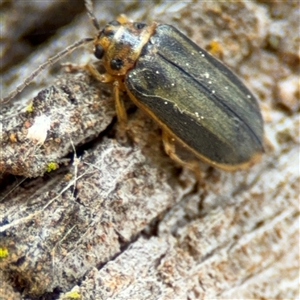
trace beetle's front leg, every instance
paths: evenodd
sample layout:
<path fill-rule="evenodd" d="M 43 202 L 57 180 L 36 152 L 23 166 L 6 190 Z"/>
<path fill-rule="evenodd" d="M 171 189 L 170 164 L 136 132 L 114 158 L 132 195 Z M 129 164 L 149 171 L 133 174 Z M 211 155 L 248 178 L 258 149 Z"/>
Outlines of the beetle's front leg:
<path fill-rule="evenodd" d="M 114 82 L 115 78 L 108 73 L 101 74 L 96 68 L 93 64 L 89 63 L 82 67 L 86 70 L 97 80 L 104 83 L 110 83 Z"/>
<path fill-rule="evenodd" d="M 118 121 L 120 125 L 120 127 L 126 130 L 127 124 L 127 113 L 124 104 L 123 100 L 120 97 L 120 90 L 122 83 L 117 80 L 116 79 L 116 78 L 112 76 L 108 73 L 100 74 L 96 68 L 91 64 L 87 64 L 85 67 L 91 74 L 93 77 L 101 82 L 105 83 L 109 83 L 113 82 L 113 96 L 115 101 L 115 105 Z"/>
<path fill-rule="evenodd" d="M 124 133 L 127 129 L 127 121 L 128 123 L 127 113 L 125 107 L 124 102 L 120 97 L 119 93 L 120 89 L 120 85 L 119 81 L 115 80 L 113 84 L 113 94 L 115 102 L 115 105 L 118 121 L 121 129 Z"/>
<path fill-rule="evenodd" d="M 120 98 L 120 89 L 124 89 L 123 83 L 119 80 L 112 76 L 108 73 L 100 74 L 96 68 L 91 64 L 86 64 L 85 69 L 89 71 L 93 77 L 101 82 L 108 83 L 113 83 L 113 96 L 115 103 L 116 112 L 119 125 L 118 135 L 122 140 L 126 139 L 127 123 L 128 121 L 127 114 L 124 103 L 123 99 Z"/>

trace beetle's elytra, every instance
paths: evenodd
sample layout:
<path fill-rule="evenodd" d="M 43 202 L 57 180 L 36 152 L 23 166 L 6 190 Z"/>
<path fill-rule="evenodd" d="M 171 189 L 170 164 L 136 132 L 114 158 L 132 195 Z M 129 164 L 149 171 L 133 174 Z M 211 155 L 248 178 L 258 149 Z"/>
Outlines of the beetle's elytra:
<path fill-rule="evenodd" d="M 119 90 L 126 91 L 134 103 L 159 123 L 162 129 L 164 146 L 167 153 L 176 161 L 182 165 L 192 166 L 182 161 L 176 154 L 173 140 L 175 139 L 192 151 L 195 155 L 214 166 L 230 171 L 248 167 L 259 160 L 263 152 L 263 122 L 258 103 L 252 94 L 234 73 L 223 64 L 194 43 L 174 27 L 169 25 L 153 23 L 149 25 L 142 23 L 130 22 L 123 16 L 109 23 L 101 31 L 93 13 L 91 0 L 85 0 L 87 12 L 98 32 L 95 38 L 86 38 L 78 42 L 51 58 L 41 66 L 4 100 L 9 100 L 24 89 L 46 66 L 52 64 L 63 56 L 84 44 L 93 41 L 95 49 L 94 55 L 103 62 L 106 73 L 100 75 L 93 65 L 89 64 L 85 67 L 100 81 L 113 83 L 117 114 L 121 127 L 126 128 L 127 116 L 123 103 L 119 96 Z"/>
<path fill-rule="evenodd" d="M 165 148 L 172 158 L 180 162 L 172 146 L 168 145 L 173 137 L 184 145 L 200 158 L 213 165 L 226 170 L 234 170 L 247 167 L 257 161 L 263 152 L 263 121 L 257 101 L 252 94 L 233 72 L 229 70 L 226 66 L 199 47 L 174 27 L 166 24 L 155 24 L 147 25 L 143 23 L 129 22 L 122 17 L 117 21 L 113 21 L 100 31 L 94 40 L 95 50 L 95 56 L 102 60 L 107 73 L 101 77 L 92 66 L 88 68 L 101 80 L 114 82 L 115 96 L 119 98 L 116 90 L 120 88 L 126 91 L 134 103 L 159 123 L 163 131 Z M 116 99 L 117 112 L 121 123 L 126 119 L 120 99 Z"/>

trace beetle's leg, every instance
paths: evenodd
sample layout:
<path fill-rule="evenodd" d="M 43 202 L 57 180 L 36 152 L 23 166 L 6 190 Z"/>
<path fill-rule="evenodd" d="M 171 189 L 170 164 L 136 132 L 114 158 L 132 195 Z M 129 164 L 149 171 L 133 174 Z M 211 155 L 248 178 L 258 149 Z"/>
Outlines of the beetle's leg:
<path fill-rule="evenodd" d="M 113 82 L 113 95 L 115 102 L 115 106 L 118 120 L 119 124 L 119 133 L 120 137 L 124 139 L 125 137 L 125 133 L 127 129 L 127 114 L 123 100 L 120 97 L 120 89 L 124 89 L 123 83 L 112 76 L 108 73 L 100 74 L 96 68 L 91 64 L 87 64 L 85 67 L 91 74 L 94 77 L 101 82 L 110 83 L 108 82 Z"/>
<path fill-rule="evenodd" d="M 122 83 L 121 83 L 108 73 L 100 74 L 96 68 L 91 64 L 87 64 L 85 67 L 91 74 L 96 79 L 102 82 L 106 83 L 113 82 L 113 95 L 115 102 L 115 106 L 118 120 L 120 124 L 120 126 L 124 129 L 126 129 L 127 121 L 127 115 L 123 100 L 120 98 L 119 93 Z"/>
<path fill-rule="evenodd" d="M 78 65 L 70 63 L 64 63 L 63 66 L 67 68 L 67 72 L 72 72 L 80 70 L 85 70 L 87 71 L 97 80 L 104 83 L 110 83 L 114 82 L 115 78 L 108 73 L 101 74 L 96 68 L 93 64 L 89 63 L 82 65 Z"/>
<path fill-rule="evenodd" d="M 115 104 L 116 112 L 119 124 L 119 131 L 118 133 L 120 137 L 124 140 L 126 140 L 125 135 L 126 135 L 127 127 L 127 114 L 123 100 L 120 97 L 120 89 L 124 90 L 125 88 L 123 82 L 120 80 L 116 80 L 116 77 L 111 76 L 109 73 L 100 74 L 99 72 L 94 65 L 90 64 L 86 64 L 86 65 L 82 67 L 85 69 L 97 80 L 104 83 L 112 83 L 113 81 L 113 97 L 115 101 Z"/>
<path fill-rule="evenodd" d="M 120 89 L 120 85 L 119 81 L 115 80 L 113 84 L 113 94 L 115 102 L 115 106 L 118 120 L 121 130 L 126 131 L 127 127 L 127 113 L 125 107 L 124 102 L 120 97 L 119 93 Z"/>
<path fill-rule="evenodd" d="M 125 107 L 124 102 L 122 98 L 121 99 L 119 93 L 121 86 L 122 88 L 122 82 L 115 80 L 113 83 L 113 96 L 115 101 L 115 105 L 118 121 L 118 125 L 116 135 L 117 133 L 117 138 L 121 143 L 125 143 L 128 141 L 127 128 L 127 113 Z"/>
<path fill-rule="evenodd" d="M 173 160 L 180 165 L 184 167 L 189 167 L 189 163 L 188 163 L 184 161 L 176 155 L 174 140 L 165 130 L 162 130 L 162 138 L 164 146 L 165 151 L 170 157 Z"/>
<path fill-rule="evenodd" d="M 96 68 L 93 64 L 87 63 L 83 68 L 85 69 L 97 80 L 104 83 L 109 83 L 114 82 L 115 78 L 108 73 L 101 74 Z"/>
<path fill-rule="evenodd" d="M 164 130 L 162 130 L 162 138 L 165 151 L 169 156 L 169 157 L 181 166 L 186 167 L 194 172 L 196 176 L 198 183 L 200 182 L 202 177 L 201 174 L 197 161 L 193 161 L 187 162 L 183 161 L 180 157 L 177 156 L 175 148 L 174 139 Z"/>

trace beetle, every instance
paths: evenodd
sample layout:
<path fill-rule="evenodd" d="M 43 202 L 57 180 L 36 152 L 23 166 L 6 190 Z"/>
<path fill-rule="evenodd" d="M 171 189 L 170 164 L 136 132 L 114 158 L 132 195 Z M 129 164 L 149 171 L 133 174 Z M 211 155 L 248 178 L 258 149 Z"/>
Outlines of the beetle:
<path fill-rule="evenodd" d="M 98 32 L 94 38 L 83 39 L 52 58 L 47 65 L 51 64 L 67 53 L 81 45 L 93 41 L 95 57 L 102 61 L 106 73 L 101 75 L 92 64 L 88 64 L 84 67 L 96 78 L 102 82 L 112 83 L 117 115 L 120 126 L 126 130 L 127 122 L 127 116 L 123 101 L 119 95 L 120 91 L 125 91 L 133 102 L 160 125 L 162 132 L 162 137 L 165 150 L 170 157 L 181 165 L 194 169 L 194 164 L 183 161 L 176 153 L 174 141 L 177 141 L 201 159 L 210 164 L 224 170 L 231 171 L 247 168 L 259 160 L 264 151 L 263 142 L 264 131 L 263 122 L 258 103 L 255 97 L 236 75 L 226 66 L 192 41 L 174 27 L 170 25 L 153 23 L 149 25 L 144 23 L 128 21 L 126 17 L 121 15 L 117 20 L 109 23 L 101 30 L 92 11 L 92 4 L 90 0 L 85 0 L 88 14 Z M 16 93 L 20 92 L 45 66 L 41 66 L 22 86 L 17 88 Z"/>
<path fill-rule="evenodd" d="M 158 122 L 162 130 L 164 147 L 169 156 L 182 165 L 193 167 L 193 165 L 182 161 L 175 152 L 174 140 L 178 141 L 201 159 L 214 166 L 230 171 L 246 168 L 259 160 L 264 151 L 263 144 L 263 121 L 257 100 L 236 75 L 223 64 L 189 39 L 172 25 L 153 23 L 149 25 L 144 23 L 130 22 L 122 15 L 117 21 L 112 21 L 99 31 L 94 40 L 94 55 L 102 61 L 106 72 L 103 76 L 91 65 L 87 65 L 87 69 L 102 82 L 113 82 L 117 114 L 120 123 L 126 126 L 127 119 L 124 105 L 119 96 L 119 90 L 126 91 L 132 101 L 140 108 Z M 96 19 L 90 10 L 90 15 L 97 25 Z"/>

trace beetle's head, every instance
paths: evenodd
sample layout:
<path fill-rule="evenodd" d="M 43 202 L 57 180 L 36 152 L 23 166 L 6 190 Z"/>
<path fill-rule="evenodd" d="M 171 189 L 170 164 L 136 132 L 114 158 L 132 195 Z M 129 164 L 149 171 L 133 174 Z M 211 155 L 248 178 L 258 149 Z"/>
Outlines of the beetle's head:
<path fill-rule="evenodd" d="M 109 23 L 99 32 L 94 40 L 94 54 L 98 59 L 102 59 L 106 71 L 111 75 L 120 76 L 126 74 L 129 69 L 133 68 L 136 61 L 140 55 L 143 47 L 149 40 L 151 36 L 154 32 L 156 27 L 155 23 L 148 25 L 144 23 L 132 22 L 125 21 L 123 16 L 121 21 L 113 21 Z"/>

